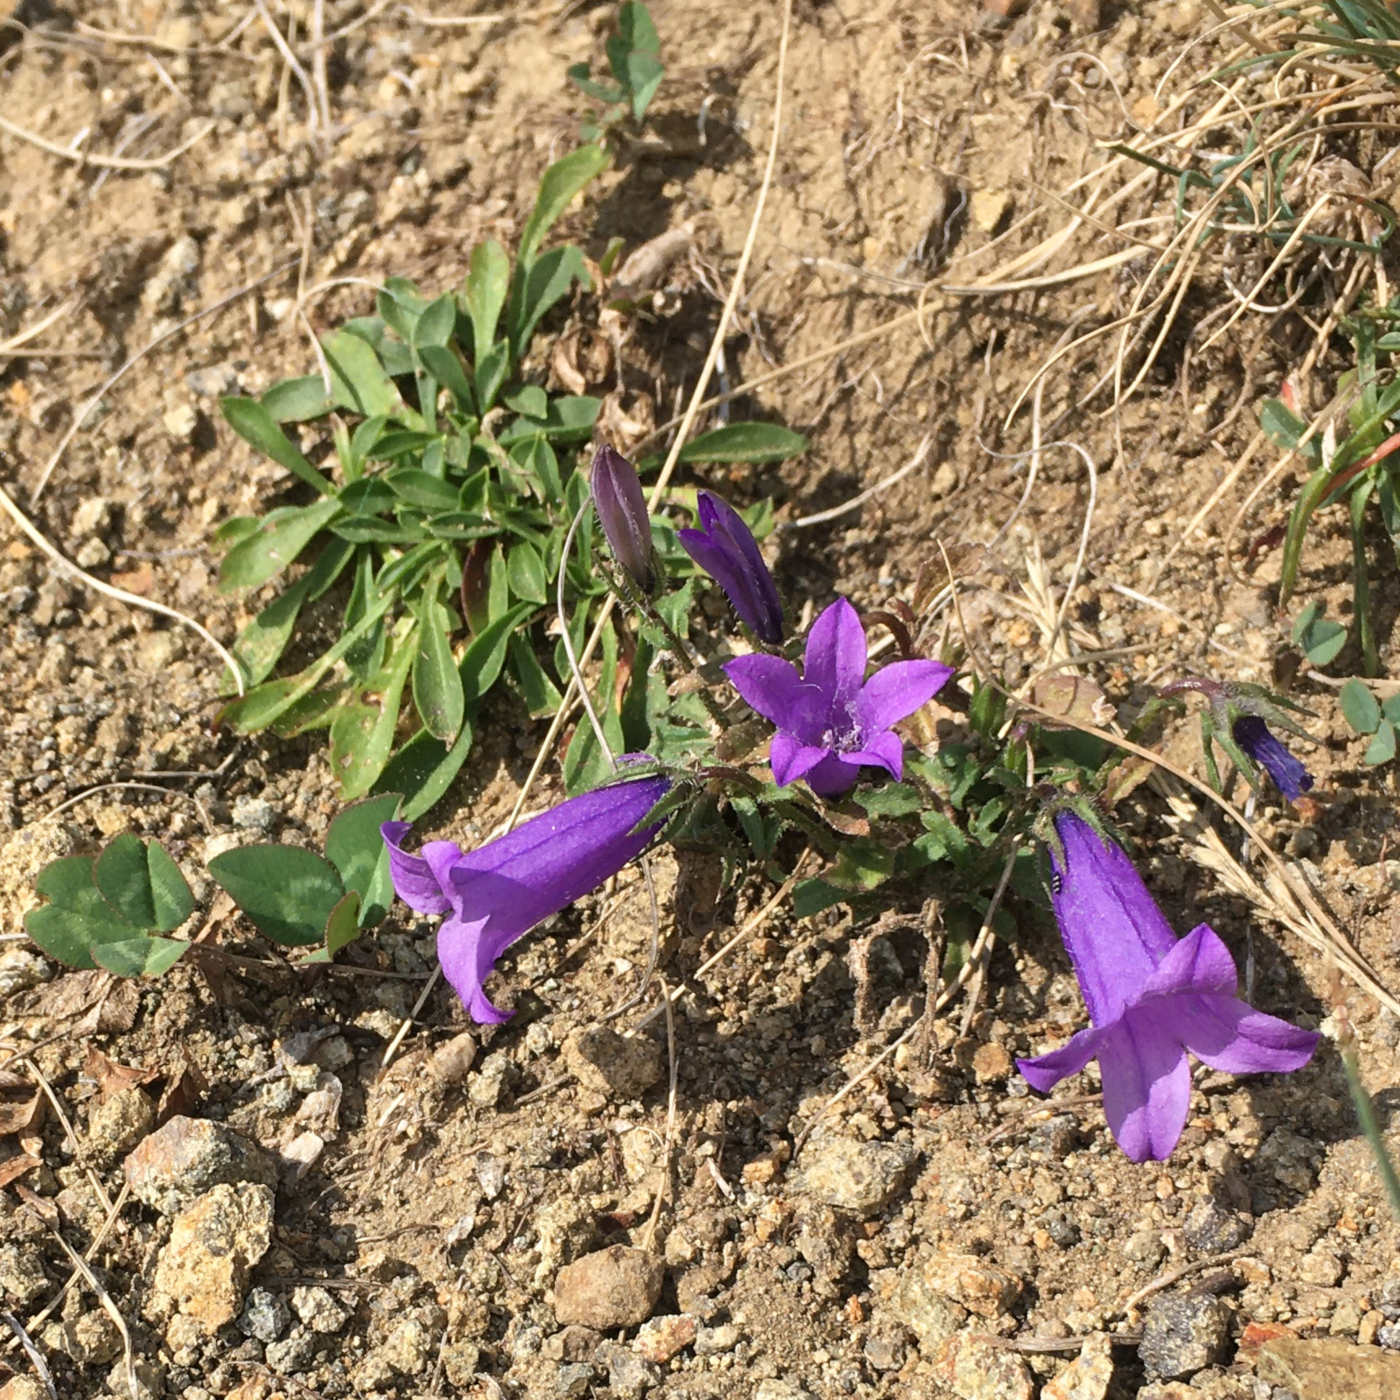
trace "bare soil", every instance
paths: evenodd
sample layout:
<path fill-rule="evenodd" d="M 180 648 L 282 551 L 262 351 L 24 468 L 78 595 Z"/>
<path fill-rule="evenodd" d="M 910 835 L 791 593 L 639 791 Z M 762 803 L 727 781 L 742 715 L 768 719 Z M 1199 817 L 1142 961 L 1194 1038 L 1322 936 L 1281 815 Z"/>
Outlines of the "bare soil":
<path fill-rule="evenodd" d="M 1053 931 L 1040 922 L 997 944 L 975 1000 L 955 1000 L 832 1104 L 921 1014 L 930 929 L 919 904 L 860 928 L 843 908 L 800 922 L 779 905 L 703 979 L 689 974 L 772 897 L 755 877 L 703 919 L 670 857 L 657 858 L 666 985 L 688 980 L 671 1028 L 676 1084 L 613 1094 L 581 1080 L 563 1046 L 636 990 L 649 956 L 648 896 L 635 873 L 515 946 L 492 985 L 511 1022 L 477 1030 L 441 986 L 397 1039 L 434 964 L 432 929 L 401 910 L 341 968 L 292 973 L 202 887 L 216 942 L 253 961 L 216 978 L 187 966 L 134 987 L 39 960 L 20 932 L 38 868 L 129 829 L 161 840 L 191 874 L 234 840 L 320 843 L 339 802 L 320 740 L 246 742 L 216 727 L 220 663 L 189 628 L 92 592 L 9 526 L 0 538 L 0 671 L 7 684 L 0 780 L 0 1090 L 16 1108 L 1 1154 L 38 1158 L 0 1193 L 0 1283 L 34 1350 L 3 1342 L 9 1400 L 40 1394 L 38 1356 L 64 1399 L 128 1394 L 127 1354 L 150 1396 L 879 1396 L 1268 1397 L 1257 1348 L 1270 1333 L 1400 1346 L 1400 1244 L 1330 1039 L 1308 1069 L 1283 1079 L 1199 1075 L 1188 1131 L 1169 1163 L 1133 1166 L 1113 1146 L 1087 1079 L 1043 1105 L 1011 1069 L 1081 1024 L 1079 995 Z M 1258 806 L 1260 830 L 1295 858 L 1385 986 L 1400 987 L 1395 768 L 1366 770 L 1329 685 L 1290 665 L 1276 538 L 1300 476 L 1292 464 L 1267 484 L 1237 531 L 1230 518 L 1274 458 L 1252 446 L 1258 406 L 1306 352 L 1296 323 L 1253 316 L 1194 356 L 1191 329 L 1224 295 L 1193 291 L 1144 384 L 1113 413 L 1089 392 L 1112 362 L 1111 338 L 1058 364 L 1008 421 L 1034 370 L 1083 328 L 1121 316 L 1148 261 L 1020 285 L 1118 251 L 1127 235 L 1087 224 L 1064 257 L 969 292 L 1047 235 L 1062 192 L 1187 84 L 1167 71 L 1214 9 L 1193 3 L 972 5 L 795 2 L 778 164 L 718 388 L 792 366 L 719 411 L 780 420 L 811 435 L 811 451 L 778 469 L 736 468 L 707 484 L 778 506 L 775 565 L 791 598 L 908 599 L 940 551 L 974 546 L 959 622 L 1010 687 L 1045 664 L 1038 582 L 1069 599 L 1070 638 L 1106 690 L 1128 702 L 1191 670 L 1292 686 L 1316 712 L 1312 803 Z M 325 4 L 327 127 L 271 37 L 270 22 L 313 64 L 308 0 L 244 7 L 109 0 L 67 8 L 26 0 L 0 35 L 3 114 L 40 140 L 0 134 L 0 481 L 44 537 L 98 578 L 193 617 L 227 643 L 259 603 L 217 592 L 213 527 L 273 504 L 288 482 L 225 427 L 216 401 L 313 368 L 308 333 L 364 311 L 386 275 L 451 288 L 483 236 L 513 244 L 545 164 L 570 148 L 583 105 L 564 70 L 601 53 L 612 6 L 509 6 L 491 23 L 425 7 Z M 686 226 L 691 242 L 616 358 L 585 298 L 561 329 L 624 441 L 672 418 L 693 386 L 748 229 L 771 127 L 781 9 L 655 0 L 667 71 L 652 123 L 564 221 L 592 257 Z M 170 1221 L 122 1193 L 125 1138 L 107 1103 L 133 1081 L 153 1105 L 225 1123 L 281 1158 L 273 1241 L 245 1284 L 283 1325 L 242 1317 L 208 1334 L 162 1304 L 152 1281 Z M 1254 901 L 1225 889 L 1140 791 L 1117 814 L 1141 839 L 1148 880 L 1181 930 L 1207 918 L 1238 954 L 1260 1008 L 1333 1031 L 1348 1023 L 1393 1149 L 1400 1022 Z M 559 1268 L 618 1242 L 656 1250 L 667 1268 L 657 1316 L 694 1318 L 697 1334 L 674 1349 L 556 1321 Z M 472 762 L 423 835 L 477 841 L 509 811 L 542 738 L 502 699 Z M 1221 1339 L 1175 1369 L 1137 1341 L 1153 1299 L 1222 1319 Z M 1335 511 L 1311 535 L 1302 593 L 1347 618 L 1349 543 Z M 1379 540 L 1375 606 L 1385 664 L 1394 675 L 1400 581 Z M 1085 1335 L 1122 1334 L 1085 1390 L 1050 1389 Z M 1329 353 L 1301 392 L 1318 409 L 1340 364 Z M 48 1314 L 73 1266 L 59 1237 L 93 1264 Z M 310 1128 L 323 1144 L 309 1164 L 281 1155 Z M 1026 490 L 1033 413 L 1046 447 Z M 1249 449 L 1250 467 L 1186 530 Z M 1168 751 L 1199 769 L 1190 726 Z M 82 157 L 115 154 L 152 168 L 114 169 Z M 549 764 L 532 810 L 560 795 Z M 973 1334 L 1047 1346 L 994 1350 Z"/>

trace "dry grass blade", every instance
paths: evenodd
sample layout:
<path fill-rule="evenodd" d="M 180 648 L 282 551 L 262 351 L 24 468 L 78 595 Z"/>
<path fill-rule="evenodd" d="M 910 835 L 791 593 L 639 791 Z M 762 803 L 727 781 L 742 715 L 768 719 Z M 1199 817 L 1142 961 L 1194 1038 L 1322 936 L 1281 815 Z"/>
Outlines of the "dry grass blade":
<path fill-rule="evenodd" d="M 214 121 L 208 122 L 178 146 L 161 156 L 150 158 L 133 158 L 95 154 L 58 145 L 14 123 L 0 114 L 0 129 L 53 155 L 84 165 L 108 169 L 135 171 L 148 171 L 162 169 L 202 140 L 214 127 Z"/>

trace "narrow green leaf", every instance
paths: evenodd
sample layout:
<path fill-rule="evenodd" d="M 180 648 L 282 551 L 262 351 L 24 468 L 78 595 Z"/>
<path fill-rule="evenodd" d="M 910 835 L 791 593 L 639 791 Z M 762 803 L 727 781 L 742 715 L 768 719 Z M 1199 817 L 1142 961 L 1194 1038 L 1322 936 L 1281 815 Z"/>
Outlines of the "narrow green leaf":
<path fill-rule="evenodd" d="M 512 594 L 518 598 L 543 605 L 547 600 L 547 581 L 543 562 L 538 551 L 530 543 L 522 541 L 511 547 L 508 554 L 508 575 Z"/>
<path fill-rule="evenodd" d="M 324 932 L 324 949 L 327 962 L 358 936 L 362 921 L 359 917 L 361 898 L 358 892 L 352 890 L 333 908 L 327 920 Z"/>
<path fill-rule="evenodd" d="M 509 369 L 510 359 L 510 346 L 505 340 L 493 345 L 476 363 L 474 379 L 478 409 L 484 415 L 494 406 Z"/>
<path fill-rule="evenodd" d="M 335 402 L 368 418 L 378 416 L 403 418 L 404 406 L 397 390 L 372 347 L 360 337 L 342 329 L 333 331 L 323 338 L 321 344 L 331 371 L 333 397 Z"/>
<path fill-rule="evenodd" d="M 436 379 L 452 393 L 460 410 L 469 411 L 474 403 L 474 392 L 455 350 L 451 346 L 427 345 L 419 348 L 418 352 L 424 364 Z"/>
<path fill-rule="evenodd" d="M 332 770 L 340 783 L 341 795 L 347 800 L 359 799 L 372 788 L 382 772 L 391 752 L 408 674 L 417 650 L 416 629 L 398 643 L 377 699 L 361 700 L 342 706 L 331 722 L 330 755 Z"/>
<path fill-rule="evenodd" d="M 682 447 L 679 459 L 684 462 L 704 462 L 725 463 L 738 462 L 757 463 L 779 461 L 799 455 L 806 450 L 808 443 L 804 436 L 777 424 L 754 422 L 737 422 L 701 434 Z"/>
<path fill-rule="evenodd" d="M 283 432 L 270 411 L 259 400 L 229 395 L 221 400 L 221 409 L 227 421 L 241 437 L 322 495 L 330 495 L 334 487 L 312 465 Z"/>
<path fill-rule="evenodd" d="M 262 394 L 259 401 L 277 423 L 310 421 L 325 415 L 332 409 L 332 401 L 321 375 L 315 375 L 287 379 L 273 385 Z"/>
<path fill-rule="evenodd" d="M 545 672 L 528 637 L 515 633 L 509 637 L 510 674 L 514 677 L 531 718 L 554 715 L 562 701 L 560 692 Z"/>
<path fill-rule="evenodd" d="M 580 249 L 571 244 L 547 251 L 529 265 L 523 276 L 517 276 L 510 307 L 510 330 L 512 347 L 517 360 L 522 359 L 539 322 L 550 309 L 567 295 L 576 281 L 587 288 L 592 285 Z"/>
<path fill-rule="evenodd" d="M 456 298 L 446 292 L 429 304 L 420 315 L 414 329 L 413 342 L 414 348 L 420 352 L 426 347 L 445 347 L 450 343 L 456 326 L 457 310 Z"/>
<path fill-rule="evenodd" d="M 143 937 L 96 944 L 92 947 L 92 956 L 97 965 L 118 976 L 130 977 L 147 976 L 157 977 L 163 975 L 191 946 L 188 941 L 157 937 Z"/>
<path fill-rule="evenodd" d="M 801 919 L 810 917 L 838 904 L 845 902 L 850 898 L 850 892 L 830 884 L 820 879 L 808 879 L 797 884 L 793 891 L 791 899 L 791 911 L 794 917 Z"/>
<path fill-rule="evenodd" d="M 418 613 L 420 623 L 417 652 L 412 669 L 412 691 L 417 712 L 431 734 L 449 744 L 455 737 L 464 719 L 465 707 L 462 679 L 450 645 L 448 612 L 435 595 L 435 585 L 423 600 Z"/>
<path fill-rule="evenodd" d="M 297 847 L 260 843 L 224 852 L 209 862 L 209 873 L 264 935 L 283 946 L 307 946 L 320 942 L 328 917 L 345 892 L 339 877 L 331 865 L 314 852 Z"/>
<path fill-rule="evenodd" d="M 309 572 L 282 592 L 241 631 L 231 650 L 242 670 L 245 683 L 249 687 L 258 685 L 271 674 L 290 640 L 300 610 L 310 591 L 311 576 Z"/>
<path fill-rule="evenodd" d="M 1343 714 L 1350 725 L 1358 734 L 1367 735 L 1375 733 L 1381 721 L 1382 715 L 1381 707 L 1372 691 L 1359 679 L 1351 678 L 1342 686 L 1338 698 Z"/>
<path fill-rule="evenodd" d="M 535 605 L 526 601 L 512 606 L 475 636 L 465 652 L 459 667 L 467 709 L 474 707 L 496 682 L 506 659 L 509 637 L 534 610 Z"/>
<path fill-rule="evenodd" d="M 473 249 L 464 290 L 464 297 L 473 332 L 473 359 L 478 375 L 494 344 L 497 324 L 508 293 L 510 274 L 510 260 L 503 247 L 496 240 L 488 240 Z M 482 401 L 479 408 L 484 413 L 490 405 Z"/>
<path fill-rule="evenodd" d="M 467 720 L 450 748 L 429 734 L 425 729 L 421 730 L 391 758 L 377 784 L 379 793 L 404 793 L 401 820 L 416 821 L 443 797 L 465 762 L 472 748 L 473 732 L 471 721 Z"/>
<path fill-rule="evenodd" d="M 532 263 L 544 237 L 572 201 L 610 162 L 609 154 L 602 146 L 586 144 L 549 166 L 541 180 L 536 205 L 522 233 L 518 251 L 517 277 L 520 269 Z"/>
<path fill-rule="evenodd" d="M 341 511 L 340 501 L 332 497 L 304 507 L 290 507 L 274 510 L 264 517 L 257 530 L 234 546 L 225 556 L 220 568 L 219 585 L 222 592 L 259 587 L 285 569 L 301 552 Z"/>
<path fill-rule="evenodd" d="M 373 600 L 369 611 L 356 626 L 345 632 L 331 648 L 298 675 L 265 683 L 223 708 L 218 718 L 239 733 L 252 733 L 266 727 L 298 701 L 313 690 L 324 675 L 370 632 L 398 597 L 393 591 L 385 591 Z"/>

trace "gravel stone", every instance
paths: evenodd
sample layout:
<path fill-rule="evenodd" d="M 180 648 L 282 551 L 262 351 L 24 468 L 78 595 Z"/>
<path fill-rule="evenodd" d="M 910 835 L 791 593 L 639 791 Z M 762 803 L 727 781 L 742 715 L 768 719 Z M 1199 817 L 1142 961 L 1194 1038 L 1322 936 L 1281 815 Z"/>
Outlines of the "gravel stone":
<path fill-rule="evenodd" d="M 155 1120 L 155 1107 L 149 1095 L 140 1086 L 128 1086 L 101 1100 L 95 1105 L 89 1117 L 85 1149 L 98 1162 L 107 1163 L 132 1150 L 151 1129 Z"/>
<path fill-rule="evenodd" d="M 202 1193 L 219 1184 L 256 1183 L 272 1188 L 277 1182 L 276 1168 L 270 1158 L 259 1148 L 223 1124 L 176 1115 L 142 1141 L 125 1159 L 125 1175 L 135 1197 L 167 1216 L 181 1210 Z"/>
<path fill-rule="evenodd" d="M 1249 1218 L 1237 1212 L 1226 1209 L 1212 1198 L 1197 1203 L 1183 1225 L 1183 1239 L 1190 1248 L 1204 1254 L 1226 1253 L 1239 1247 L 1252 1231 L 1253 1223 Z"/>
<path fill-rule="evenodd" d="M 626 1101 L 638 1098 L 661 1079 L 662 1061 L 660 1046 L 645 1036 L 627 1038 L 606 1025 L 577 1030 L 566 1039 L 561 1052 L 565 1066 L 584 1088 L 614 1100 Z"/>
<path fill-rule="evenodd" d="M 1228 1310 L 1219 1299 L 1206 1295 L 1159 1295 L 1149 1303 L 1145 1314 L 1139 1356 L 1149 1374 L 1164 1379 L 1184 1378 L 1212 1364 L 1221 1357 L 1228 1339 Z"/>
<path fill-rule="evenodd" d="M 990 1346 L 969 1333 L 963 1333 L 943 1341 L 933 1357 L 934 1377 L 962 1400 L 1032 1400 L 1034 1389 L 1032 1375 L 1026 1362 L 1015 1353 Z"/>
<path fill-rule="evenodd" d="M 319 1342 L 317 1335 L 306 1328 L 298 1326 L 284 1338 L 267 1346 L 265 1356 L 267 1366 L 277 1375 L 293 1375 L 306 1369 L 314 1360 Z"/>
<path fill-rule="evenodd" d="M 284 1299 L 267 1288 L 255 1287 L 247 1295 L 243 1309 L 237 1320 L 237 1325 L 244 1334 L 269 1344 L 281 1337 L 291 1323 L 291 1311 Z"/>
<path fill-rule="evenodd" d="M 602 1331 L 638 1325 L 650 1316 L 658 1300 L 664 1279 L 664 1265 L 658 1257 L 645 1251 L 616 1244 L 587 1255 L 561 1269 L 555 1279 L 555 1315 L 561 1326 L 576 1323 Z"/>
<path fill-rule="evenodd" d="M 639 1354 L 648 1361 L 660 1364 L 667 1362 L 695 1341 L 698 1328 L 697 1318 L 689 1314 L 673 1314 L 650 1319 L 642 1325 L 634 1343 Z"/>
<path fill-rule="evenodd" d="M 609 1393 L 623 1400 L 637 1400 L 660 1382 L 660 1369 L 641 1357 L 628 1346 L 622 1343 L 604 1342 L 597 1349 L 596 1360 L 607 1366 Z"/>
<path fill-rule="evenodd" d="M 967 1317 L 967 1311 L 933 1287 L 917 1266 L 902 1270 L 890 1303 L 891 1314 L 914 1334 L 923 1349 L 930 1351 L 959 1332 Z"/>
<path fill-rule="evenodd" d="M 794 1188 L 828 1205 L 863 1218 L 873 1216 L 889 1205 L 902 1189 L 914 1165 L 916 1155 L 911 1147 L 902 1142 L 862 1141 L 847 1138 L 826 1137 L 813 1140 L 796 1175 Z"/>
<path fill-rule="evenodd" d="M 155 1271 L 155 1292 L 172 1300 L 179 1312 L 200 1322 L 210 1334 L 242 1312 L 249 1271 L 265 1253 L 271 1241 L 274 1203 L 272 1188 L 258 1183 L 222 1184 L 213 1187 L 174 1219 L 169 1241 L 161 1251 Z"/>
<path fill-rule="evenodd" d="M 314 1332 L 325 1334 L 333 1334 L 341 1330 L 352 1315 L 352 1309 L 346 1306 L 329 1290 L 320 1286 L 299 1286 L 291 1293 L 291 1307 L 303 1323 Z"/>
<path fill-rule="evenodd" d="M 1040 1400 L 1104 1400 L 1113 1377 L 1113 1364 L 1110 1339 L 1106 1333 L 1094 1333 L 1085 1341 L 1078 1356 L 1043 1387 Z"/>
<path fill-rule="evenodd" d="M 7 1243 L 0 1246 L 0 1290 L 8 1300 L 7 1306 L 26 1307 L 45 1293 L 50 1285 L 44 1269 L 40 1250 L 28 1244 Z"/>
<path fill-rule="evenodd" d="M 1266 1343 L 1260 1352 L 1256 1370 L 1261 1378 L 1294 1391 L 1300 1400 L 1389 1400 L 1400 1394 L 1400 1355 L 1375 1347 L 1358 1345 L 1341 1339 L 1281 1338 Z"/>
<path fill-rule="evenodd" d="M 556 1373 L 554 1391 L 556 1395 L 570 1400 L 574 1397 L 582 1397 L 588 1395 L 596 1374 L 594 1366 L 581 1362 L 573 1362 L 560 1365 Z"/>
<path fill-rule="evenodd" d="M 1024 1284 L 1018 1275 L 978 1256 L 942 1251 L 920 1257 L 913 1266 L 929 1289 L 954 1301 L 974 1313 L 992 1319 L 1008 1310 L 1020 1295 Z"/>

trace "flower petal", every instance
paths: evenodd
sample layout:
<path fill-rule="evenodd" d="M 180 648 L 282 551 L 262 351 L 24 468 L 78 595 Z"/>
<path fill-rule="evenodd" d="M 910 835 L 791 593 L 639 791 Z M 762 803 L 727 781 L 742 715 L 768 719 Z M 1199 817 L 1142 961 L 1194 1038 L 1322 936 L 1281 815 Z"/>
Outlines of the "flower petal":
<path fill-rule="evenodd" d="M 465 920 L 453 917 L 444 921 L 437 932 L 437 952 L 444 975 L 465 1005 L 473 1020 L 482 1023 L 503 1023 L 514 1013 L 498 1009 L 486 996 L 483 984 L 493 969 L 499 953 L 492 949 L 485 935 L 488 918 Z"/>
<path fill-rule="evenodd" d="M 1171 948 L 1142 987 L 1139 1000 L 1154 996 L 1168 996 L 1186 992 L 1234 996 L 1238 986 L 1236 967 L 1227 947 L 1209 925 L 1200 924 Z"/>
<path fill-rule="evenodd" d="M 887 665 L 876 671 L 863 685 L 856 699 L 856 718 L 866 734 L 889 729 L 897 722 L 916 712 L 936 693 L 953 673 L 953 668 L 940 662 L 924 660 L 911 660 Z"/>
<path fill-rule="evenodd" d="M 1269 729 L 1263 718 L 1257 715 L 1245 714 L 1235 719 L 1231 727 L 1232 736 L 1243 751 L 1267 770 L 1285 800 L 1293 801 L 1302 796 L 1305 790 L 1312 788 L 1314 781 L 1302 762 L 1295 757 Z"/>
<path fill-rule="evenodd" d="M 867 648 L 865 634 L 856 610 L 846 598 L 838 598 L 817 617 L 808 634 L 805 652 L 804 679 L 818 688 L 828 700 L 833 724 L 838 716 L 843 720 L 861 688 L 867 659 Z"/>
<path fill-rule="evenodd" d="M 703 528 L 677 531 L 680 542 L 692 559 L 720 584 L 741 620 L 762 640 L 774 646 L 782 641 L 783 630 L 782 607 L 775 584 L 749 528 L 738 513 L 721 498 L 703 489 L 697 496 L 697 508 Z"/>
<path fill-rule="evenodd" d="M 806 774 L 806 780 L 812 791 L 822 797 L 832 798 L 842 796 L 853 787 L 859 776 L 860 769 L 858 764 L 848 762 L 839 755 L 830 754 Z"/>
<path fill-rule="evenodd" d="M 723 670 L 743 699 L 757 712 L 780 728 L 795 732 L 809 702 L 803 694 L 810 690 L 791 663 L 779 657 L 756 653 L 735 658 L 724 665 Z"/>
<path fill-rule="evenodd" d="M 1047 1092 L 1061 1080 L 1079 1072 L 1096 1057 L 1107 1031 L 1091 1027 L 1077 1033 L 1063 1047 L 1032 1058 L 1018 1058 L 1015 1065 L 1030 1085 L 1040 1092 Z"/>
<path fill-rule="evenodd" d="M 884 768 L 896 781 L 902 779 L 903 749 L 903 740 L 889 729 L 866 740 L 858 751 L 842 752 L 840 756 L 847 762 Z"/>
<path fill-rule="evenodd" d="M 444 914 L 451 908 L 446 872 L 454 858 L 461 859 L 463 852 L 454 843 L 442 842 L 427 843 L 421 855 L 414 856 L 402 851 L 401 840 L 412 827 L 408 822 L 392 821 L 381 824 L 381 835 L 389 851 L 391 879 L 396 893 L 411 909 L 424 914 Z"/>
<path fill-rule="evenodd" d="M 783 787 L 806 775 L 830 754 L 831 750 L 819 745 L 805 745 L 793 735 L 780 731 L 773 735 L 770 748 L 770 764 L 775 782 L 779 787 Z"/>
<path fill-rule="evenodd" d="M 1055 913 L 1093 1024 L 1103 1026 L 1117 1020 L 1127 1005 L 1136 1000 L 1158 964 L 1179 942 L 1128 857 L 1114 842 L 1105 842 L 1087 822 L 1068 809 L 1057 813 L 1054 824 L 1061 848 L 1051 854 L 1057 880 L 1052 894 Z"/>
<path fill-rule="evenodd" d="M 1158 1014 L 1155 1008 L 1133 1008 L 1107 1031 L 1098 1055 L 1102 1079 L 1105 1116 L 1117 1143 L 1132 1161 L 1165 1160 L 1174 1148 L 1184 1127 L 1189 1109 L 1190 1075 L 1188 1058 L 1171 1027 Z"/>
<path fill-rule="evenodd" d="M 1183 996 L 1172 999 L 1171 1024 L 1186 1048 L 1211 1068 L 1231 1073 L 1290 1072 L 1301 1068 L 1311 1057 L 1321 1039 L 1320 1035 L 1256 1010 L 1234 996 Z"/>

